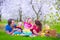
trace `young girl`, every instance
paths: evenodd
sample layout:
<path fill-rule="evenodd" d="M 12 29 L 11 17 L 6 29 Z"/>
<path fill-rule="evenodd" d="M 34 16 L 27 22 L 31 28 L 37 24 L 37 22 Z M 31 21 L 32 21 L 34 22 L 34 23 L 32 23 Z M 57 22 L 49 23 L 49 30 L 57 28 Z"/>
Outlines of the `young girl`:
<path fill-rule="evenodd" d="M 34 26 L 33 24 L 33 28 L 31 30 L 34 36 L 35 34 L 36 36 L 39 35 L 39 31 L 40 33 L 42 29 L 42 25 L 39 20 L 36 20 Z"/>
<path fill-rule="evenodd" d="M 22 22 L 19 22 L 17 27 L 14 29 L 13 29 L 14 31 L 13 35 L 17 34 L 21 34 L 22 32 L 22 27 L 21 29 L 22 25 Z"/>
<path fill-rule="evenodd" d="M 23 33 L 24 35 L 28 36 L 32 35 L 32 31 L 31 33 L 30 29 L 32 26 L 32 19 L 28 18 L 27 22 L 24 22 L 24 26 Z"/>

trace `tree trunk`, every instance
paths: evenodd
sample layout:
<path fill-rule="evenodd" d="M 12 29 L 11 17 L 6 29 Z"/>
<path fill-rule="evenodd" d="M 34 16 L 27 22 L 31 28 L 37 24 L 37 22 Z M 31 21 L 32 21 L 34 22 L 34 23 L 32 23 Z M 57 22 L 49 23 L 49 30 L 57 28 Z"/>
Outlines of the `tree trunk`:
<path fill-rule="evenodd" d="M 36 11 L 33 4 L 32 5 L 33 0 L 31 0 L 31 2 L 32 8 L 36 15 L 36 19 L 39 19 L 40 18 L 40 14 L 42 6 L 41 4 L 41 6 L 38 11 L 39 12 Z M 41 14 L 42 14 L 42 13 L 41 12 Z"/>
<path fill-rule="evenodd" d="M 22 10 L 19 10 L 19 13 L 20 21 L 22 21 Z"/>
<path fill-rule="evenodd" d="M 20 15 L 20 21 L 22 21 L 22 12 Z"/>
<path fill-rule="evenodd" d="M 36 13 L 37 19 L 38 20 L 39 19 L 39 15 L 37 14 Z"/>
<path fill-rule="evenodd" d="M 20 6 L 19 13 L 19 17 L 20 17 L 19 21 L 22 21 L 22 8 Z"/>
<path fill-rule="evenodd" d="M 1 20 L 1 13 L 0 15 L 0 22 Z"/>

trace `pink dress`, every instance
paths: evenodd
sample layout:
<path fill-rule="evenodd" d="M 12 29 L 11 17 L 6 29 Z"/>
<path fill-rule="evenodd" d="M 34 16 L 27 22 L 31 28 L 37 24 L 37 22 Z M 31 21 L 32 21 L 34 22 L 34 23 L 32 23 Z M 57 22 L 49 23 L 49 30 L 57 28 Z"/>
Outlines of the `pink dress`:
<path fill-rule="evenodd" d="M 32 24 L 25 22 L 24 23 L 24 28 L 31 28 L 32 26 Z"/>
<path fill-rule="evenodd" d="M 31 33 L 30 29 L 32 26 L 32 25 L 26 22 L 24 22 L 24 26 L 25 30 L 24 28 L 23 33 L 25 35 L 32 35 L 32 31 Z"/>

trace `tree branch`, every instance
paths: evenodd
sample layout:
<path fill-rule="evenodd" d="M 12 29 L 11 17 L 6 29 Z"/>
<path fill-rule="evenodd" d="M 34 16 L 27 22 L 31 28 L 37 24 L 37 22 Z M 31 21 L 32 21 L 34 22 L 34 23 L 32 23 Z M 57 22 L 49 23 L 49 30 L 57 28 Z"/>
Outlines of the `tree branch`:
<path fill-rule="evenodd" d="M 34 7 L 34 5 L 32 5 L 32 8 L 35 13 L 36 15 L 37 13 L 37 12 Z"/>
<path fill-rule="evenodd" d="M 37 11 L 35 9 L 33 3 L 32 5 L 33 0 L 31 0 L 31 2 L 32 8 L 35 13 L 36 15 L 37 13 Z"/>

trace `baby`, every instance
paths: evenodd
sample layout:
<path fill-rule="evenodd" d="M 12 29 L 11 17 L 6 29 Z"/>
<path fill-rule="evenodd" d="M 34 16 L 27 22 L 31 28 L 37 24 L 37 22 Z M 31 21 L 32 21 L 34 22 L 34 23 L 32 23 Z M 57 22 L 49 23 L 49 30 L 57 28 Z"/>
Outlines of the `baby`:
<path fill-rule="evenodd" d="M 32 26 L 31 21 L 33 20 L 29 19 L 28 20 L 27 22 L 24 22 L 24 27 L 23 34 L 27 36 L 28 36 L 32 35 L 32 31 L 31 33 L 30 29 Z"/>
<path fill-rule="evenodd" d="M 22 27 L 21 29 L 22 25 L 22 22 L 19 22 L 17 27 L 14 29 L 13 29 L 14 31 L 13 35 L 17 34 L 21 34 L 22 32 Z"/>

